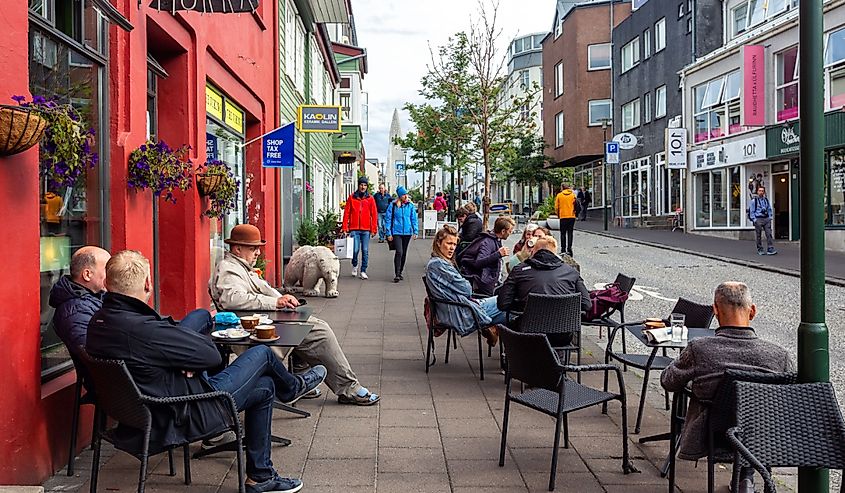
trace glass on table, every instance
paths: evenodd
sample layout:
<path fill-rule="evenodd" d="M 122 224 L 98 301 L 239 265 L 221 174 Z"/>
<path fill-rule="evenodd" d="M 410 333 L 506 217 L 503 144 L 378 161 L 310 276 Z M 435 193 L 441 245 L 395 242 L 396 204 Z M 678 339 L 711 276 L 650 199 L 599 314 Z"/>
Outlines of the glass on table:
<path fill-rule="evenodd" d="M 670 317 L 670 323 L 672 342 L 683 342 L 683 331 L 685 324 L 685 315 L 678 313 L 672 313 Z"/>

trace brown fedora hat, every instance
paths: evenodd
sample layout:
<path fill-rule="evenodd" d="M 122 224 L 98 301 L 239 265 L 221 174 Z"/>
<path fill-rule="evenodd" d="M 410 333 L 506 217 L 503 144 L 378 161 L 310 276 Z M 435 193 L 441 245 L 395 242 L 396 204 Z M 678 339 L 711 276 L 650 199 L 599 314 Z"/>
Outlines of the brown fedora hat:
<path fill-rule="evenodd" d="M 248 224 L 240 224 L 233 228 L 228 239 L 224 240 L 225 244 L 233 244 L 251 246 L 258 246 L 265 245 L 266 241 L 262 240 L 259 229 L 255 226 Z"/>

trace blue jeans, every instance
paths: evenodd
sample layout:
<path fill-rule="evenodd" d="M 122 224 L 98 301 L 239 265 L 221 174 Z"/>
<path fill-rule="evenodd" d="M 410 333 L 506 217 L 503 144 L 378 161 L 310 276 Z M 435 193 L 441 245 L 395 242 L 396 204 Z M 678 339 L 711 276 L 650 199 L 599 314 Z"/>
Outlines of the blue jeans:
<path fill-rule="evenodd" d="M 386 213 L 378 213 L 378 235 L 380 241 L 384 241 L 387 236 L 386 225 L 385 221 Z"/>
<path fill-rule="evenodd" d="M 368 265 L 368 250 L 370 235 L 370 231 L 360 230 L 350 231 L 349 235 L 354 241 L 352 264 L 353 268 L 358 265 L 358 259 L 359 249 L 362 253 L 361 268 L 361 272 L 366 272 Z"/>
<path fill-rule="evenodd" d="M 278 398 L 282 403 L 291 400 L 301 384 L 299 379 L 291 374 L 267 346 L 261 345 L 251 347 L 221 372 L 209 377 L 204 374 L 207 382 L 212 388 L 232 394 L 238 411 L 244 411 L 245 444 L 247 461 L 246 470 L 248 477 L 258 482 L 264 481 L 271 478 L 275 472 L 271 459 L 270 446 L 271 424 L 274 400 Z"/>
<path fill-rule="evenodd" d="M 186 315 L 179 323 L 180 326 L 187 328 L 191 330 L 202 334 L 209 335 L 214 327 L 213 320 L 209 312 L 204 309 L 196 309 Z"/>
<path fill-rule="evenodd" d="M 497 299 L 496 295 L 491 297 L 479 300 L 479 304 L 487 316 L 492 319 L 492 324 L 505 324 L 506 320 L 506 314 L 497 308 Z"/>

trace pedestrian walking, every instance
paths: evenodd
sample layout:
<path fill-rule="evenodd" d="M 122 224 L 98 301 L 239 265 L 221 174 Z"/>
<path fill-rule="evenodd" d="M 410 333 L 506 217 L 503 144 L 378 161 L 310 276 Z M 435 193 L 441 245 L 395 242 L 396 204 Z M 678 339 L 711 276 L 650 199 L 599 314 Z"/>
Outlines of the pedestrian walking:
<path fill-rule="evenodd" d="M 443 192 L 437 192 L 433 203 L 433 207 L 436 212 L 437 210 L 437 220 L 442 222 L 445 218 L 446 210 L 448 207 L 446 200 L 443 196 Z"/>
<path fill-rule="evenodd" d="M 562 252 L 572 257 L 573 255 L 572 247 L 575 221 L 576 221 L 578 205 L 575 193 L 571 189 L 567 183 L 562 183 L 561 192 L 555 197 L 555 209 L 559 218 L 561 234 L 561 246 Z"/>
<path fill-rule="evenodd" d="M 481 199 L 480 195 L 476 191 L 473 202 L 476 206 L 476 208 L 480 208 L 481 206 Z"/>
<path fill-rule="evenodd" d="M 342 223 L 342 231 L 349 234 L 354 242 L 352 264 L 352 277 L 359 277 L 358 262 L 358 255 L 361 251 L 361 258 L 360 279 L 368 279 L 366 272 L 368 265 L 368 253 L 369 239 L 376 236 L 377 231 L 378 219 L 376 203 L 372 195 L 368 193 L 369 182 L 366 176 L 358 178 L 358 188 L 347 200 Z"/>
<path fill-rule="evenodd" d="M 589 208 L 592 204 L 592 194 L 587 187 L 583 188 L 584 193 L 584 197 L 582 206 L 581 211 L 581 220 L 586 222 L 587 218 L 587 213 Z"/>
<path fill-rule="evenodd" d="M 386 215 L 387 238 L 394 250 L 394 280 L 395 284 L 404 279 L 403 273 L 410 241 L 418 237 L 418 219 L 415 205 L 411 202 L 407 191 L 402 185 L 397 188 L 398 199 L 389 205 Z"/>
<path fill-rule="evenodd" d="M 771 224 L 773 212 L 770 202 L 766 196 L 765 187 L 759 186 L 757 189 L 757 195 L 750 202 L 748 209 L 748 217 L 755 227 L 757 251 L 758 255 L 774 255 L 778 253 L 774 248 Z M 763 250 L 762 239 L 762 233 L 765 232 L 767 244 L 767 249 Z"/>
<path fill-rule="evenodd" d="M 581 220 L 581 212 L 584 208 L 584 196 L 583 187 L 576 188 L 576 201 L 578 205 L 577 210 L 578 208 L 578 212 L 576 215 L 576 220 Z"/>
<path fill-rule="evenodd" d="M 378 188 L 378 192 L 374 194 L 374 199 L 376 203 L 378 218 L 378 227 L 379 243 L 383 243 L 387 237 L 385 223 L 385 215 L 388 207 L 392 200 L 390 194 L 386 192 L 385 184 L 381 183 Z"/>

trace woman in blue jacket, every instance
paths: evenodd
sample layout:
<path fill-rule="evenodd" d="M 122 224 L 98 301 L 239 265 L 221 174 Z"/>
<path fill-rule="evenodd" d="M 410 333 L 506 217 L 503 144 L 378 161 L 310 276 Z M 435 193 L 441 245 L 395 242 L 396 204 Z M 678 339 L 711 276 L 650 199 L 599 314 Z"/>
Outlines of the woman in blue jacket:
<path fill-rule="evenodd" d="M 398 199 L 387 208 L 385 219 L 388 240 L 395 250 L 394 261 L 394 268 L 395 276 L 393 280 L 396 284 L 403 279 L 403 273 L 409 244 L 412 238 L 416 239 L 418 234 L 418 221 L 416 208 L 410 200 L 407 190 L 402 186 L 398 186 L 397 191 Z"/>

